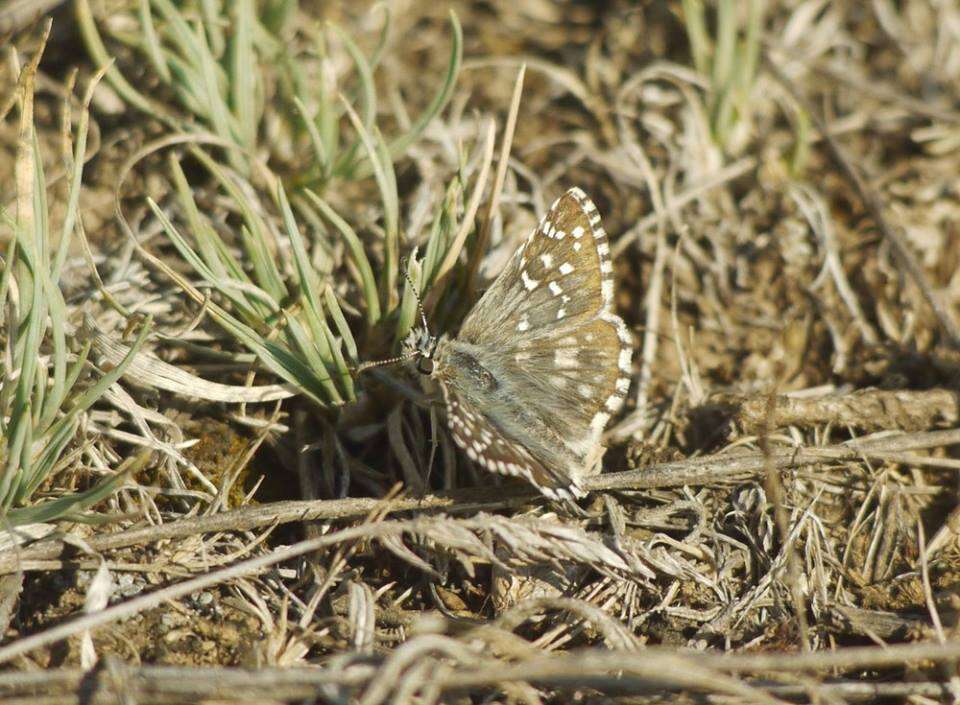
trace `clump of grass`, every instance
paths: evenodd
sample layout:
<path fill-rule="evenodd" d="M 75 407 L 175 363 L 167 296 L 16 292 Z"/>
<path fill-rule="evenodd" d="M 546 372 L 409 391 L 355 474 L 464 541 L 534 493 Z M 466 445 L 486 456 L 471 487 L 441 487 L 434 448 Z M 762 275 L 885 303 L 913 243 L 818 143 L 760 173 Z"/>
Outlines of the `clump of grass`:
<path fill-rule="evenodd" d="M 354 109 L 365 133 L 375 134 L 379 108 L 374 75 L 390 34 L 390 15 L 387 6 L 379 6 L 384 16 L 383 28 L 371 56 L 366 56 L 352 38 L 335 24 L 323 25 L 308 18 L 290 2 L 280 13 L 271 8 L 258 9 L 253 0 L 223 4 L 141 0 L 137 9 L 118 23 L 115 16 L 105 27 L 125 27 L 111 31 L 111 37 L 144 61 L 150 75 L 147 80 L 167 90 L 180 111 L 176 113 L 137 88 L 118 67 L 110 66 L 106 78 L 126 102 L 177 131 L 207 132 L 238 148 L 225 151 L 229 164 L 240 173 L 250 174 L 250 161 L 258 157 L 277 158 L 276 143 L 290 144 L 289 154 L 312 152 L 311 160 L 298 163 L 291 177 L 295 184 L 321 188 L 334 179 L 369 175 L 372 167 L 356 133 L 352 137 L 341 128 L 345 113 Z M 462 30 L 455 14 L 450 12 L 451 46 L 446 74 L 422 113 L 400 132 L 386 140 L 386 155 L 395 160 L 418 138 L 451 97 L 462 59 Z M 91 56 L 99 66 L 109 65 L 110 56 L 88 0 L 77 2 L 79 26 Z M 353 65 L 352 75 L 337 76 L 329 55 L 332 37 L 343 47 Z M 269 139 L 265 136 L 264 118 L 268 113 L 274 122 Z"/>
<path fill-rule="evenodd" d="M 183 213 L 192 237 L 185 236 L 155 200 L 148 203 L 179 254 L 212 290 L 220 294 L 220 303 L 212 301 L 160 259 L 153 260 L 197 300 L 204 302 L 206 312 L 225 330 L 255 354 L 265 367 L 322 405 L 339 405 L 354 398 L 350 368 L 357 358 L 356 343 L 335 293 L 328 282 L 320 282 L 284 191 L 279 185 L 276 194 L 282 221 L 282 235 L 261 214 L 260 204 L 250 197 L 251 190 L 198 147 L 190 152 L 208 171 L 240 211 L 239 237 L 236 242 L 227 240 L 215 230 L 198 207 L 184 173 L 175 157 L 168 161 L 176 191 L 178 210 Z M 243 260 L 252 264 L 245 269 Z"/>
<path fill-rule="evenodd" d="M 400 341 L 416 319 L 415 294 L 409 290 L 399 297 L 401 218 L 395 163 L 449 101 L 461 61 L 463 33 L 453 12 L 450 54 L 442 83 L 419 117 L 388 139 L 377 123 L 380 118 L 374 74 L 389 30 L 389 13 L 372 57 L 366 58 L 352 38 L 334 25 L 305 32 L 314 48 L 303 62 L 288 48 L 300 42 L 283 42 L 283 28 L 273 29 L 266 15 L 256 15 L 252 4 L 242 2 L 218 15 L 215 30 L 209 27 L 212 20 L 188 4 L 180 7 L 163 0 L 140 4 L 141 38 L 127 42 L 145 58 L 191 120 L 153 112 L 171 128 L 187 132 L 188 154 L 201 168 L 201 177 L 183 168 L 176 155 L 167 160 L 175 197 L 170 204 L 149 200 L 150 208 L 180 256 L 204 282 L 198 288 L 160 258 L 150 258 L 192 296 L 223 329 L 256 355 L 263 366 L 322 406 L 337 406 L 355 400 L 353 371 L 366 355 L 383 353 L 383 340 Z M 465 207 L 465 192 L 475 170 L 472 202 L 485 183 L 489 160 L 490 132 L 479 165 L 465 157 L 436 209 L 421 259 L 414 253 L 406 272 L 418 296 L 449 269 L 472 226 L 476 207 Z M 273 156 L 258 140 L 266 116 L 261 95 L 268 84 L 289 101 L 270 108 L 270 123 L 283 125 L 289 146 L 303 143 L 312 159 L 300 169 L 279 178 L 257 155 Z M 379 201 L 380 224 L 367 225 L 366 233 L 344 216 L 349 204 L 337 193 L 327 194 L 329 184 L 363 180 L 372 175 Z M 88 3 L 78 3 L 85 38 L 98 63 L 107 61 Z M 118 69 L 107 69 L 107 78 L 132 105 L 149 110 L 149 99 L 137 92 Z M 332 39 L 349 56 L 353 79 L 333 77 Z M 209 197 L 226 206 L 227 228 L 217 226 L 201 202 Z M 313 61 L 324 80 L 310 82 L 303 67 Z M 359 334 L 347 319 L 362 317 Z M 213 300 L 200 289 L 217 292 Z M 195 129 L 202 124 L 213 136 Z"/>
<path fill-rule="evenodd" d="M 364 356 L 347 318 L 347 311 L 363 316 L 365 334 L 384 324 L 395 343 L 404 336 L 416 319 L 416 295 L 421 295 L 438 277 L 442 263 L 456 245 L 454 232 L 469 227 L 472 217 L 457 217 L 468 175 L 454 180 L 437 208 L 422 258 L 415 251 L 406 268 L 409 280 L 400 303 L 390 301 L 391 287 L 381 300 L 369 251 L 354 228 L 314 191 L 304 190 L 300 207 L 314 207 L 332 227 L 311 232 L 322 243 L 313 250 L 333 251 L 338 237 L 346 244 L 347 269 L 354 281 L 346 287 L 319 272 L 303 231 L 312 229 L 298 219 L 282 185 L 276 179 L 272 203 L 262 204 L 251 184 L 195 145 L 188 152 L 216 182 L 219 192 L 239 215 L 233 234 L 215 227 L 199 206 L 179 160 L 171 155 L 167 162 L 176 196 L 174 206 L 164 208 L 152 199 L 147 202 L 180 256 L 218 297 L 215 302 L 162 259 L 150 256 L 152 262 L 175 280 L 226 331 L 256 355 L 266 368 L 322 406 L 335 406 L 355 400 L 353 372 Z M 367 142 L 385 203 L 398 204 L 393 166 L 371 142 Z M 263 214 L 271 209 L 277 214 L 276 222 Z M 183 228 L 176 225 L 174 212 L 185 222 Z M 362 315 L 355 302 L 362 302 Z"/>
<path fill-rule="evenodd" d="M 703 0 L 684 0 L 682 4 L 684 20 L 695 68 L 709 80 L 708 106 L 712 133 L 718 144 L 725 149 L 729 147 L 731 138 L 738 124 L 749 121 L 751 105 L 750 94 L 756 80 L 763 18 L 763 8 L 761 0 L 750 0 L 746 4 L 729 0 L 719 0 L 716 7 L 716 21 L 713 34 L 708 27 L 707 14 Z"/>
<path fill-rule="evenodd" d="M 91 80 L 87 90 L 71 150 L 69 129 L 65 129 L 64 163 L 70 177 L 66 211 L 58 233 L 53 226 L 47 200 L 46 183 L 34 123 L 34 79 L 42 52 L 42 46 L 32 61 L 20 70 L 17 103 L 19 107 L 18 145 L 15 168 L 15 214 L 0 207 L 0 241 L 7 242 L 0 279 L 0 329 L 4 333 L 3 372 L 0 382 L 0 505 L 4 523 L 10 526 L 57 519 L 98 502 L 116 489 L 125 473 L 118 473 L 84 492 L 72 493 L 53 500 L 35 503 L 35 494 L 48 480 L 78 463 L 78 454 L 65 453 L 76 435 L 81 416 L 118 380 L 146 337 L 148 326 L 144 324 L 129 354 L 119 365 L 88 384 L 90 342 L 74 353 L 68 342 L 73 331 L 68 321 L 68 311 L 59 282 L 74 230 L 81 227 L 78 208 L 89 122 L 87 111 L 98 76 Z M 63 123 L 70 125 L 69 111 Z"/>

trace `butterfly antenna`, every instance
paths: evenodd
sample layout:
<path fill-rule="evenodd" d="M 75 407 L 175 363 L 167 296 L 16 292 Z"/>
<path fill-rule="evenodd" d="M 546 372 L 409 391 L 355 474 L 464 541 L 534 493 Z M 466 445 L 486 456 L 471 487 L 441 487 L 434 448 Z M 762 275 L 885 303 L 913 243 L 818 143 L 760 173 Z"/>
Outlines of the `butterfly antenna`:
<path fill-rule="evenodd" d="M 429 330 L 422 301 L 417 287 L 413 282 L 409 275 L 407 259 L 405 257 L 401 263 L 401 271 L 409 286 L 414 296 L 423 327 L 425 330 Z"/>
<path fill-rule="evenodd" d="M 381 360 L 364 362 L 353 369 L 354 375 L 358 375 L 370 369 L 379 367 L 388 366 L 403 362 L 410 359 L 416 355 L 418 351 L 413 351 L 393 357 Z"/>
<path fill-rule="evenodd" d="M 381 360 L 365 362 L 352 369 L 355 376 L 358 375 L 370 369 L 379 367 L 388 366 L 403 362 L 415 357 L 420 353 L 416 349 L 397 356 Z M 419 293 L 408 272 L 407 257 L 401 260 L 401 272 L 409 285 L 415 299 L 423 327 L 427 332 L 429 330 L 425 313 Z"/>

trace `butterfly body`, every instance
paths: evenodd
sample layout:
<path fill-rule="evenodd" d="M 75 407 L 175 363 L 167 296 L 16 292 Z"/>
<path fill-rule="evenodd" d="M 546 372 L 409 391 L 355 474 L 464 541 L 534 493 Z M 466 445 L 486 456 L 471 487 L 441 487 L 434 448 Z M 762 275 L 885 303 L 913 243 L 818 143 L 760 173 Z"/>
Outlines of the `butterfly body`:
<path fill-rule="evenodd" d="M 632 339 L 623 321 L 613 311 L 613 279 L 607 239 L 594 204 L 578 189 L 571 189 L 554 203 L 530 237 L 517 250 L 506 267 L 466 317 L 457 338 L 435 338 L 416 330 L 409 343 L 418 359 L 418 369 L 439 383 L 446 405 L 448 424 L 457 445 L 486 470 L 525 478 L 550 497 L 583 496 L 580 480 L 600 471 L 601 435 L 612 414 L 619 410 L 629 386 Z"/>

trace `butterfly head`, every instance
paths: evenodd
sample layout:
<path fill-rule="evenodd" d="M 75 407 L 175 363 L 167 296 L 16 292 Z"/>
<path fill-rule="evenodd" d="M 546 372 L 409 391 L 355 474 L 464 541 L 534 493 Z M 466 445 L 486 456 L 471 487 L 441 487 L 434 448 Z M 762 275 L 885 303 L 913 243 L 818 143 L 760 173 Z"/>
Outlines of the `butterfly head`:
<path fill-rule="evenodd" d="M 417 371 L 425 375 L 432 375 L 435 368 L 434 358 L 439 341 L 438 337 L 431 334 L 427 328 L 422 326 L 412 330 L 403 343 L 403 356 L 415 359 Z"/>

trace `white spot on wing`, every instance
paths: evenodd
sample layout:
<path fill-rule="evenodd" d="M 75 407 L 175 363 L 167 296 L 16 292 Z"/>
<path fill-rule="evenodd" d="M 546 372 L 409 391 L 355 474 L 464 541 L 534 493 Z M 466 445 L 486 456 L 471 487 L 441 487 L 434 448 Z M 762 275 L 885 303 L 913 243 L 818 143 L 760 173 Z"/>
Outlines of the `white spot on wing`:
<path fill-rule="evenodd" d="M 582 237 L 584 233 L 584 230 L 582 226 L 576 226 L 571 233 L 574 239 L 578 239 Z"/>
<path fill-rule="evenodd" d="M 566 309 L 561 307 L 557 312 L 557 316 L 556 317 L 558 321 L 566 316 Z"/>
<path fill-rule="evenodd" d="M 553 259 L 552 255 L 548 254 L 544 254 L 539 257 L 545 269 L 550 269 L 553 263 Z"/>
<path fill-rule="evenodd" d="M 536 289 L 540 282 L 531 278 L 527 273 L 526 270 L 521 270 L 521 277 L 524 287 L 529 291 Z"/>
<path fill-rule="evenodd" d="M 561 275 L 565 275 L 569 274 L 574 271 L 574 267 L 568 262 L 564 262 L 564 263 L 560 265 L 559 270 Z"/>
<path fill-rule="evenodd" d="M 556 296 L 562 295 L 563 289 L 554 281 L 549 282 L 549 288 L 552 293 Z"/>
<path fill-rule="evenodd" d="M 556 367 L 563 369 L 569 369 L 577 366 L 577 349 L 573 348 L 559 348 L 555 350 L 554 361 Z"/>

